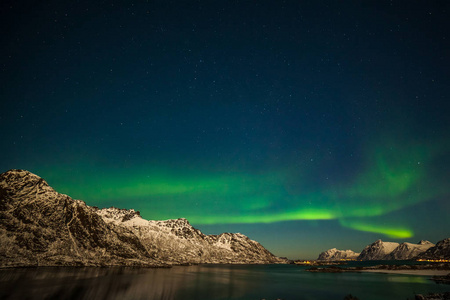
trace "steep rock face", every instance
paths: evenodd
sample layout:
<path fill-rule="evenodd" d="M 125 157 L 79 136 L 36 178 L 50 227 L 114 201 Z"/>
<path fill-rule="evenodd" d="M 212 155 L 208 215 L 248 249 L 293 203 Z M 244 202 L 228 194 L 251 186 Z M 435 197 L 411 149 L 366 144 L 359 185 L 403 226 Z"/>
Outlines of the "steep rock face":
<path fill-rule="evenodd" d="M 434 244 L 428 241 L 421 240 L 418 244 L 407 243 L 407 242 L 401 244 L 392 251 L 386 258 L 386 259 L 393 260 L 407 260 L 411 259 L 424 252 L 430 248 L 434 246 Z"/>
<path fill-rule="evenodd" d="M 147 221 L 142 219 L 137 211 L 111 208 L 101 210 L 87 205 L 82 201 L 75 200 L 54 190 L 41 178 L 27 171 L 21 170 L 11 170 L 0 175 L 0 266 L 54 266 L 63 265 L 98 266 L 119 265 L 160 266 L 169 263 L 188 263 L 205 262 L 228 263 L 265 263 L 284 262 L 274 256 L 258 243 L 240 234 L 223 234 L 216 236 L 207 236 L 191 226 L 187 220 L 183 219 L 163 221 Z"/>
<path fill-rule="evenodd" d="M 219 235 L 205 235 L 199 230 L 192 227 L 186 219 L 182 218 L 174 220 L 160 221 L 148 221 L 141 218 L 139 214 L 133 210 L 123 210 L 115 208 L 100 209 L 97 212 L 107 223 L 116 225 L 130 230 L 135 233 L 147 250 L 155 257 L 169 263 L 284 263 L 285 261 L 276 257 L 258 243 L 241 234 L 223 233 Z"/>
<path fill-rule="evenodd" d="M 84 265 L 88 266 L 115 265 L 160 265 L 161 263 L 150 256 L 138 239 L 131 231 L 123 228 L 109 225 L 90 207 L 81 201 L 72 199 L 68 196 L 56 192 L 41 178 L 27 171 L 19 170 L 12 170 L 0 175 L 0 266 L 41 265 L 51 266 L 62 265 Z"/>
<path fill-rule="evenodd" d="M 448 238 L 438 242 L 435 246 L 430 248 L 426 251 L 424 253 L 420 254 L 416 257 L 416 259 L 437 260 L 443 259 L 446 260 L 450 260 L 450 238 Z"/>
<path fill-rule="evenodd" d="M 388 259 L 388 255 L 396 248 L 399 246 L 399 243 L 389 242 L 384 242 L 380 240 L 377 240 L 377 241 L 365 247 L 357 259 L 360 260 L 383 260 Z"/>
<path fill-rule="evenodd" d="M 355 259 L 361 254 L 355 252 L 351 250 L 339 250 L 335 248 L 333 248 L 321 253 L 318 258 L 318 260 L 325 260 L 329 261 L 345 259 Z"/>

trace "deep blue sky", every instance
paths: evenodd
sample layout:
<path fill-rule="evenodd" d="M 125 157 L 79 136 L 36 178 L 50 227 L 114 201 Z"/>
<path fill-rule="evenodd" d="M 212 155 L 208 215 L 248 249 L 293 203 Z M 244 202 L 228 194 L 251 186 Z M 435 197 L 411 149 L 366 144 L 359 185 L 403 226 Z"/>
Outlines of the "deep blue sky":
<path fill-rule="evenodd" d="M 184 217 L 205 233 L 241 232 L 260 242 L 275 254 L 292 258 L 314 258 L 322 251 L 334 247 L 358 250 L 377 239 L 416 242 L 423 238 L 435 242 L 449 236 L 450 102 L 450 5 L 444 1 L 67 1 L 3 1 L 0 5 L 2 33 L 0 37 L 0 172 L 15 168 L 26 169 L 43 177 L 57 190 L 100 207 L 115 206 L 140 210 L 145 219 L 162 219 Z"/>

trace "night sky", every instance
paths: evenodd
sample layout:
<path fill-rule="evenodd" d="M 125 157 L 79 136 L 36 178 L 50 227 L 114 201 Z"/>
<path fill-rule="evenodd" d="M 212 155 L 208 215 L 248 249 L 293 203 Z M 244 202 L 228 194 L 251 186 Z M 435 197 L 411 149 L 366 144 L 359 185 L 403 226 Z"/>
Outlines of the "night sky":
<path fill-rule="evenodd" d="M 208 234 L 240 232 L 260 242 L 274 254 L 291 258 L 316 258 L 320 252 L 334 247 L 357 251 L 376 240 L 418 242 L 421 238 L 436 242 L 450 236 L 450 5 L 445 1 L 96 1 L 0 1 L 0 173 L 12 169 L 26 169 L 42 177 L 58 191 L 97 207 L 135 208 L 146 219 L 187 218 L 193 226 Z"/>

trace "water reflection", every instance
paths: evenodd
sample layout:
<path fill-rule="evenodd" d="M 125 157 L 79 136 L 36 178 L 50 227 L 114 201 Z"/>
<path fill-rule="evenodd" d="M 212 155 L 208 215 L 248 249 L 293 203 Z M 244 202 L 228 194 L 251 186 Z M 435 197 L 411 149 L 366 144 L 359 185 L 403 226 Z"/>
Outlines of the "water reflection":
<path fill-rule="evenodd" d="M 399 299 L 413 298 L 413 293 L 437 292 L 445 289 L 421 276 L 346 273 L 340 274 L 309 273 L 298 267 L 288 265 L 252 266 L 200 265 L 199 266 L 177 267 L 166 269 L 108 268 L 47 268 L 0 270 L 0 299 L 7 299 L 174 299 L 278 299 L 342 299 L 350 293 L 362 299 Z"/>
<path fill-rule="evenodd" d="M 390 276 L 389 275 L 388 280 L 392 282 L 412 283 L 419 283 L 424 284 L 428 283 L 429 279 L 427 277 L 421 276 L 408 276 L 398 275 L 396 276 Z"/>
<path fill-rule="evenodd" d="M 247 282 L 257 282 L 263 279 L 265 272 L 253 272 L 244 268 L 226 268 L 218 266 L 191 266 L 187 267 L 176 267 L 169 269 L 108 268 L 44 268 L 5 270 L 0 270 L 0 298 L 5 299 L 179 299 L 232 298 L 244 297 L 246 291 L 252 285 Z"/>

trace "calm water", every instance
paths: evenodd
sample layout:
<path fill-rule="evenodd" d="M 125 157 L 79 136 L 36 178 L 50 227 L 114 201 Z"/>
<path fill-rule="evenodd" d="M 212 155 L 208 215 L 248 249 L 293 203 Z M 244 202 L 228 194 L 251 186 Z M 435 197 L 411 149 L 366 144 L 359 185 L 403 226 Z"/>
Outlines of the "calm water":
<path fill-rule="evenodd" d="M 168 269 L 97 268 L 47 268 L 0 270 L 0 299 L 7 299 L 184 299 L 287 299 L 342 299 L 349 293 L 363 300 L 378 299 L 414 299 L 414 293 L 421 293 L 450 291 L 450 285 L 438 285 L 425 276 L 393 275 L 366 273 L 347 273 L 339 274 L 311 273 L 304 271 L 304 267 L 289 265 L 198 265 L 200 266 L 175 267 Z"/>

